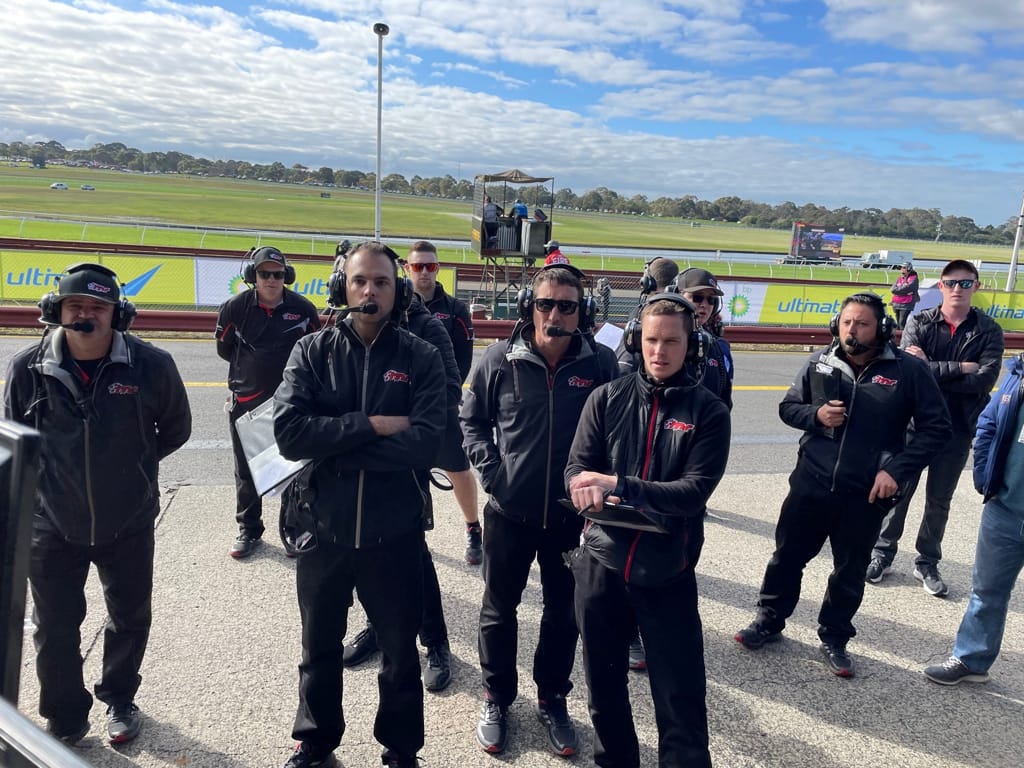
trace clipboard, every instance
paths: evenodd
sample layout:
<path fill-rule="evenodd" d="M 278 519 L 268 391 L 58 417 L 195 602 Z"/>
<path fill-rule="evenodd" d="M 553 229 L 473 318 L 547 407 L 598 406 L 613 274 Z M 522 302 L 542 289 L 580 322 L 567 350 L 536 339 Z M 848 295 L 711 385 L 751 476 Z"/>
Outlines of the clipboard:
<path fill-rule="evenodd" d="M 312 460 L 304 459 L 297 461 L 288 460 L 281 456 L 274 437 L 273 424 L 273 397 L 258 407 L 240 416 L 235 422 L 235 427 L 247 461 L 257 493 L 261 496 L 275 496 L 280 494 L 288 483 Z"/>
<path fill-rule="evenodd" d="M 605 502 L 601 510 L 597 511 L 590 507 L 578 511 L 570 499 L 564 498 L 559 500 L 562 505 L 591 521 L 604 525 L 667 534 L 669 531 L 640 508 L 625 504 L 614 504 Z"/>

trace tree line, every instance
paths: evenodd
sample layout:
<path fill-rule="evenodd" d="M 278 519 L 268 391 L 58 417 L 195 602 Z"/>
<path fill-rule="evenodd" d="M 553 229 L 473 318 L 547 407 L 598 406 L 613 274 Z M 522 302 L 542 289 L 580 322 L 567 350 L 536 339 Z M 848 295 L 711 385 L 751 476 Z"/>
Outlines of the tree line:
<path fill-rule="evenodd" d="M 942 214 L 939 209 L 903 208 L 830 209 L 811 203 L 799 206 L 789 201 L 774 205 L 728 196 L 709 201 L 690 194 L 679 197 L 662 196 L 651 200 L 645 195 L 623 196 L 604 186 L 577 195 L 570 187 L 556 190 L 553 197 L 550 189 L 538 185 L 507 188 L 510 198 L 518 197 L 531 207 L 555 207 L 582 211 L 727 222 L 744 226 L 787 230 L 796 220 L 849 234 L 1005 245 L 1013 244 L 1018 217 L 1011 217 L 1005 224 L 979 226 L 969 217 Z M 0 157 L 29 162 L 43 168 L 49 162 L 143 172 L 186 174 L 353 188 L 376 188 L 376 174 L 357 170 L 333 169 L 324 165 L 316 170 L 297 163 L 288 168 L 283 163 L 258 164 L 240 160 L 212 160 L 174 151 L 148 153 L 121 143 L 95 144 L 89 149 L 69 149 L 53 140 L 46 142 L 0 142 Z M 463 200 L 472 199 L 473 181 L 446 176 L 408 178 L 394 172 L 381 179 L 381 190 L 395 193 Z"/>

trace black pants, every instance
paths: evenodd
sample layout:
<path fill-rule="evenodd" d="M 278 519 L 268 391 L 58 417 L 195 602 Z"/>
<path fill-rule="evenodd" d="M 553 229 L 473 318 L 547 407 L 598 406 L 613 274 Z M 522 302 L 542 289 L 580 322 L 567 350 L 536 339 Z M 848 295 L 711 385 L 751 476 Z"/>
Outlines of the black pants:
<path fill-rule="evenodd" d="M 803 475 L 799 465 L 789 478 L 790 491 L 782 506 L 775 533 L 776 549 L 766 568 L 758 602 L 758 624 L 770 631 L 781 631 L 799 600 L 803 570 L 807 563 L 819 553 L 826 540 L 830 541 L 834 565 L 820 611 L 818 633 L 821 640 L 842 645 L 857 634 L 851 622 L 862 600 L 865 586 L 865 573 L 884 513 L 880 507 L 868 503 L 866 490 L 860 494 L 832 493 L 818 482 Z"/>
<path fill-rule="evenodd" d="M 234 474 L 236 490 L 236 521 L 241 532 L 246 532 L 255 537 L 261 537 L 264 531 L 264 524 L 262 520 L 262 497 L 257 493 L 235 425 L 238 418 L 256 408 L 270 397 L 260 397 L 244 402 L 234 402 L 229 418 L 229 423 L 234 459 Z"/>
<path fill-rule="evenodd" d="M 580 632 L 589 697 L 589 708 L 595 731 L 594 761 L 603 768 L 640 768 L 639 748 L 628 692 L 628 647 L 638 623 L 645 644 L 649 678 L 659 736 L 658 765 L 662 768 L 711 766 L 705 697 L 706 689 L 702 627 L 697 606 L 697 588 L 693 568 L 659 587 L 644 588 L 626 584 L 621 573 L 610 571 L 585 550 L 574 560 L 576 616 Z"/>
<path fill-rule="evenodd" d="M 913 304 L 903 304 L 905 305 L 892 304 L 896 317 L 898 329 L 904 329 L 909 318 L 913 310 L 914 306 Z"/>
<path fill-rule="evenodd" d="M 970 452 L 973 435 L 968 433 L 954 433 L 944 448 L 936 455 L 928 466 L 924 510 L 915 545 L 918 553 L 915 563 L 935 565 L 942 559 L 941 546 L 953 496 Z M 908 508 L 922 476 L 918 472 L 908 484 L 901 501 L 885 516 L 872 556 L 881 558 L 888 564 L 892 563 L 898 549 L 898 543 L 904 531 Z"/>
<path fill-rule="evenodd" d="M 345 727 L 342 705 L 342 643 L 355 590 L 376 630 L 383 658 L 378 676 L 379 700 L 373 735 L 385 747 L 401 757 L 414 757 L 424 744 L 424 720 L 420 662 L 415 640 L 422 613 L 421 557 L 424 545 L 422 531 L 415 531 L 380 546 L 364 549 L 337 546 L 321 536 L 318 548 L 298 558 L 296 570 L 298 599 L 302 623 L 303 658 L 299 666 L 299 703 L 293 729 L 293 738 L 306 742 L 318 753 L 330 752 L 340 744 Z"/>
<path fill-rule="evenodd" d="M 420 625 L 419 636 L 420 642 L 423 647 L 429 649 L 447 643 L 448 639 L 448 633 L 442 605 L 439 583 L 436 571 L 429 548 L 424 540 L 422 562 L 423 600 L 422 621 Z M 367 629 L 375 632 L 372 623 L 368 623 Z"/>
<path fill-rule="evenodd" d="M 578 635 L 574 614 L 574 579 L 562 555 L 578 546 L 579 528 L 542 529 L 515 522 L 496 512 L 489 503 L 484 506 L 483 547 L 483 575 L 485 587 L 480 615 L 478 642 L 483 684 L 487 697 L 503 707 L 511 706 L 518 693 L 517 657 L 518 637 L 517 611 L 535 558 L 539 563 L 543 603 L 540 631 L 533 663 L 533 676 L 540 700 L 567 695 L 572 688 L 571 677 Z"/>
<path fill-rule="evenodd" d="M 37 654 L 36 667 L 40 685 L 40 714 L 55 723 L 60 730 L 69 730 L 87 721 L 93 699 L 84 687 L 80 628 L 86 614 L 85 584 L 91 562 L 96 565 L 103 592 L 108 619 L 105 627 L 101 678 L 94 688 L 95 697 L 111 706 L 133 702 L 141 681 L 140 670 L 147 645 L 152 617 L 151 603 L 153 579 L 154 531 L 151 524 L 142 530 L 110 543 L 92 547 L 66 543 L 56 532 L 37 530 L 33 532 L 29 579 L 33 601 L 34 641 Z"/>

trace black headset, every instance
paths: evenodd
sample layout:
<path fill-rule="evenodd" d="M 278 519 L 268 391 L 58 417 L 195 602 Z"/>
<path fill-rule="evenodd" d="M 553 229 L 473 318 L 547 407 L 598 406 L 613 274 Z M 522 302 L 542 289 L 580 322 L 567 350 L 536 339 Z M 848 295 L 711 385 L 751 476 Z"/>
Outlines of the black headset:
<path fill-rule="evenodd" d="M 412 302 L 414 291 L 411 281 L 406 277 L 399 276 L 398 267 L 401 260 L 398 254 L 388 246 L 382 245 L 383 252 L 395 263 L 395 299 L 391 319 L 398 322 L 403 314 L 407 311 Z M 345 271 L 343 269 L 332 274 L 327 282 L 328 302 L 331 308 L 338 308 L 348 306 Z M 351 248 L 346 257 L 346 261 L 367 244 L 362 243 Z"/>
<path fill-rule="evenodd" d="M 650 304 L 659 301 L 667 301 L 675 303 L 683 307 L 685 312 L 689 314 L 691 323 L 691 331 L 688 337 L 686 363 L 700 363 L 705 359 L 707 352 L 706 337 L 698 324 L 696 310 L 693 304 L 678 293 L 670 292 L 651 294 L 641 305 L 636 315 L 627 322 L 623 336 L 624 349 L 631 354 L 642 354 L 642 325 L 641 316 L 644 308 Z"/>
<path fill-rule="evenodd" d="M 657 290 L 657 283 L 650 271 L 650 266 L 659 257 L 653 257 L 645 262 L 643 272 L 640 281 L 640 289 L 642 294 L 650 294 Z"/>
<path fill-rule="evenodd" d="M 250 259 L 243 265 L 242 274 L 242 278 L 244 282 L 250 285 L 256 285 L 257 270 L 256 266 L 257 256 L 266 251 L 276 252 L 281 258 L 281 262 L 284 263 L 284 285 L 293 285 L 296 279 L 296 275 L 294 267 L 287 263 L 284 254 L 278 249 L 272 246 L 266 246 L 258 248 L 254 246 L 247 255 Z"/>
<path fill-rule="evenodd" d="M 883 345 L 892 339 L 896 326 L 896 322 L 885 310 L 885 304 L 877 294 L 864 292 L 851 295 L 843 302 L 843 308 L 852 302 L 870 306 L 874 311 L 878 320 L 878 325 L 876 331 L 876 340 Z M 829 331 L 834 338 L 838 338 L 840 333 L 839 324 L 841 309 L 840 312 L 833 315 L 829 323 Z"/>
<path fill-rule="evenodd" d="M 552 264 L 541 268 L 537 274 L 554 269 L 562 269 L 568 271 L 580 280 L 580 300 L 578 308 L 579 316 L 578 329 L 580 333 L 585 334 L 591 331 L 595 325 L 598 309 L 596 299 L 591 295 L 587 295 L 583 286 L 585 275 L 581 270 L 569 264 Z M 531 285 L 519 290 L 516 299 L 517 312 L 520 320 L 526 322 L 531 322 L 533 318 L 532 312 L 535 299 L 534 292 Z"/>
<path fill-rule="evenodd" d="M 119 299 L 115 305 L 111 323 L 112 330 L 126 332 L 130 327 L 137 314 L 136 306 L 124 297 L 123 285 L 112 270 L 102 265 L 93 263 L 80 263 L 67 268 L 63 274 L 57 277 L 59 292 L 59 280 L 64 276 L 86 271 L 92 271 L 113 279 L 119 287 Z M 47 326 L 61 326 L 60 309 L 60 302 L 65 298 L 52 291 L 43 296 L 37 304 L 41 312 L 39 320 Z"/>

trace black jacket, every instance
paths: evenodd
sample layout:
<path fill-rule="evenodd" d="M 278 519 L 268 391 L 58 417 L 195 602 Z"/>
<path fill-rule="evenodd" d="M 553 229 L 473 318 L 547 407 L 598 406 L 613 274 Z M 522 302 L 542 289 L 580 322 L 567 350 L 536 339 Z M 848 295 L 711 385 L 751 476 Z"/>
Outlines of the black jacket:
<path fill-rule="evenodd" d="M 545 528 L 579 524 L 575 515 L 557 502 L 564 497 L 563 474 L 572 439 L 587 396 L 599 385 L 616 377 L 617 367 L 613 350 L 578 335 L 572 341 L 568 353 L 553 373 L 522 335 L 532 333 L 533 324 L 519 323 L 508 341 L 490 345 L 473 371 L 460 413 L 465 449 L 495 510 L 509 518 L 532 526 Z"/>
<path fill-rule="evenodd" d="M 722 477 L 727 464 L 731 432 L 729 411 L 723 402 L 683 372 L 665 385 L 657 385 L 642 373 L 631 374 L 597 389 L 588 399 L 573 441 L 565 474 L 565 489 L 576 475 L 586 470 L 620 476 L 615 492 L 624 502 L 641 508 L 667 528 L 668 533 L 646 532 L 594 523 L 586 525 L 583 543 L 603 565 L 622 574 L 626 582 L 649 586 L 664 582 L 696 564 L 703 541 L 703 515 L 707 501 Z"/>
<path fill-rule="evenodd" d="M 463 377 L 457 360 L 452 341 L 442 322 L 429 312 L 419 295 L 415 294 L 407 311 L 405 325 L 412 334 L 426 341 L 435 347 L 441 355 L 446 379 L 446 401 L 449 408 L 457 409 L 461 401 Z"/>
<path fill-rule="evenodd" d="M 913 345 L 920 347 L 928 357 L 928 365 L 942 392 L 949 410 L 954 433 L 974 435 L 978 418 L 988 401 L 999 375 L 1004 347 L 1003 331 L 993 319 L 973 308 L 951 336 L 949 326 L 942 317 L 940 306 L 920 312 L 911 317 L 902 335 L 900 346 L 904 348 Z M 968 374 L 961 372 L 959 362 L 977 362 L 980 367 L 978 373 Z"/>
<path fill-rule="evenodd" d="M 428 311 L 441 322 L 450 337 L 461 376 L 460 385 L 467 379 L 472 366 L 475 335 L 469 309 L 464 302 L 447 294 L 441 284 L 437 282 L 432 300 L 424 303 Z"/>
<path fill-rule="evenodd" d="M 869 494 L 879 469 L 884 469 L 901 485 L 917 475 L 943 447 L 951 433 L 948 412 L 941 394 L 924 361 L 888 345 L 855 376 L 838 343 L 812 354 L 779 406 L 780 417 L 787 425 L 805 431 L 800 441 L 798 467 L 833 492 Z M 847 418 L 843 426 L 833 429 L 826 429 L 816 418 L 817 409 L 828 400 L 840 400 L 846 404 Z M 913 440 L 905 441 L 906 430 L 912 418 L 917 430 Z"/>
<path fill-rule="evenodd" d="M 319 533 L 343 545 L 359 548 L 382 543 L 422 528 L 430 493 L 417 470 L 430 470 L 445 423 L 445 377 L 440 355 L 433 346 L 389 322 L 384 324 L 372 346 L 366 347 L 348 320 L 337 326 L 301 339 L 293 349 L 274 400 L 274 434 L 282 455 L 289 459 L 313 458 L 304 499 L 309 502 Z M 378 436 L 368 420 L 371 415 L 407 415 L 412 425 L 408 429 L 389 436 Z"/>
<path fill-rule="evenodd" d="M 228 387 L 235 396 L 243 401 L 269 398 L 280 384 L 283 370 L 293 346 L 299 338 L 318 329 L 320 324 L 316 308 L 307 298 L 285 288 L 281 304 L 268 311 L 259 305 L 256 290 L 250 289 L 227 300 L 220 307 L 215 335 L 218 356 L 229 362 Z"/>
<path fill-rule="evenodd" d="M 128 334 L 114 332 L 111 351 L 88 384 L 83 384 L 66 347 L 63 328 L 55 330 L 40 343 L 18 353 L 9 364 L 4 405 L 6 417 L 39 430 L 43 437 L 42 465 L 39 472 L 35 526 L 56 531 L 69 542 L 86 545 L 104 544 L 152 525 L 159 511 L 158 462 L 182 446 L 191 434 L 191 415 L 186 391 L 173 360 L 167 352 Z"/>

